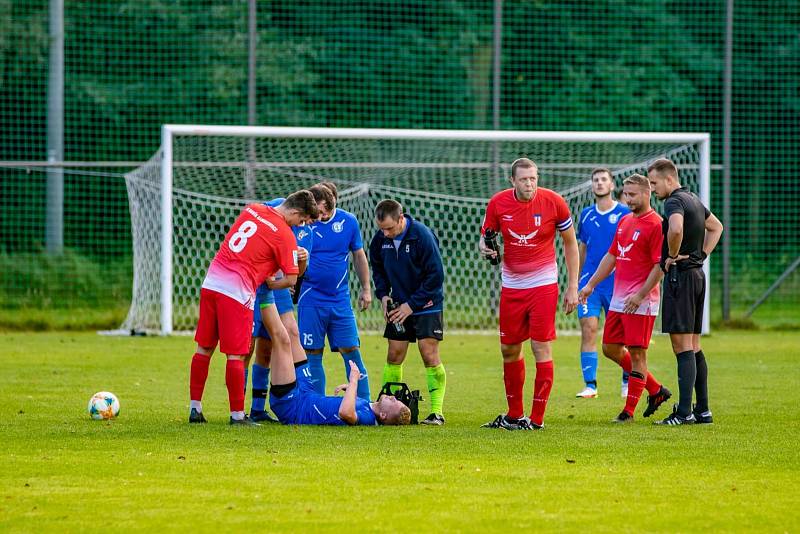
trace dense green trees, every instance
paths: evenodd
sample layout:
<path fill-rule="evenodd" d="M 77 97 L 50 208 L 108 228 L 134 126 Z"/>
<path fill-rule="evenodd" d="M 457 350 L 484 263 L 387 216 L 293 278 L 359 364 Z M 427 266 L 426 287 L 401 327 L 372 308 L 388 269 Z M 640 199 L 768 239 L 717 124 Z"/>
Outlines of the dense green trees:
<path fill-rule="evenodd" d="M 258 124 L 285 125 L 435 128 L 491 128 L 493 3 L 488 0 L 405 1 L 261 0 L 258 4 Z M 697 2 L 686 0 L 633 0 L 563 1 L 523 0 L 504 3 L 501 125 L 509 129 L 711 131 L 715 163 L 720 163 L 722 74 L 725 1 Z M 245 124 L 247 116 L 247 1 L 82 0 L 65 3 L 66 65 L 66 159 L 143 161 L 157 149 L 162 122 Z M 766 254 L 785 248 L 786 255 L 797 249 L 796 224 L 774 225 L 775 212 L 797 213 L 798 188 L 788 186 L 800 163 L 800 2 L 790 1 L 736 1 L 734 83 L 734 187 L 736 220 L 730 228 L 741 246 Z M 48 39 L 47 0 L 0 0 L 0 159 L 45 160 L 46 88 Z"/>

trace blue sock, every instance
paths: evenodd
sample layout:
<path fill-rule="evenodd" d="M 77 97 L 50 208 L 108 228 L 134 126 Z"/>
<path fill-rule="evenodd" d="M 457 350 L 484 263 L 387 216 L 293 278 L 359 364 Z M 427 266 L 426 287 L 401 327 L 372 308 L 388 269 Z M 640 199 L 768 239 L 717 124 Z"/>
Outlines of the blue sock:
<path fill-rule="evenodd" d="M 628 385 L 629 376 L 629 373 L 625 371 L 623 371 L 622 376 L 622 384 Z"/>
<path fill-rule="evenodd" d="M 355 362 L 362 376 L 359 380 L 357 394 L 358 397 L 369 401 L 371 399 L 367 371 L 363 363 L 359 348 L 349 353 L 342 353 L 345 367 L 345 375 L 348 379 L 350 370 L 349 361 Z"/>
<path fill-rule="evenodd" d="M 251 411 L 264 411 L 265 407 L 270 369 L 253 363 L 252 370 L 252 394 Z"/>
<path fill-rule="evenodd" d="M 596 377 L 598 365 L 598 352 L 581 352 L 581 365 L 584 381 L 586 385 L 596 388 L 597 386 L 596 381 Z"/>
<path fill-rule="evenodd" d="M 321 394 L 325 395 L 326 379 L 325 372 L 322 361 L 323 354 L 311 354 L 307 353 L 308 363 L 311 376 L 310 380 L 314 391 Z"/>
<path fill-rule="evenodd" d="M 249 367 L 245 367 L 244 370 L 244 391 L 246 395 L 248 377 Z"/>

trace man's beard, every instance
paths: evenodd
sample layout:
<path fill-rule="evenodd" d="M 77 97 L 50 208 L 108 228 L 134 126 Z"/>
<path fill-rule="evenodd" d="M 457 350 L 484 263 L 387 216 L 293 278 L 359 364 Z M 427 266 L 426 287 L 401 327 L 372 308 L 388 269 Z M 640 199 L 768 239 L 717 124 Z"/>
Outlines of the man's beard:
<path fill-rule="evenodd" d="M 611 196 L 612 192 L 610 191 L 609 191 L 605 194 L 599 194 L 595 193 L 595 198 L 599 200 L 600 199 L 605 198 Z"/>

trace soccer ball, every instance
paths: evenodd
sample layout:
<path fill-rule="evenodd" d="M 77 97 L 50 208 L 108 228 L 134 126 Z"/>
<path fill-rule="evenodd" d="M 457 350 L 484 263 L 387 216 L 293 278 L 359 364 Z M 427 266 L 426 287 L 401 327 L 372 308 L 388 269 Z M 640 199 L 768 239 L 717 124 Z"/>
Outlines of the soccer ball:
<path fill-rule="evenodd" d="M 120 407 L 119 399 L 112 393 L 108 392 L 98 392 L 91 397 L 88 404 L 88 412 L 92 419 L 99 420 L 105 420 L 114 418 L 119 415 Z"/>

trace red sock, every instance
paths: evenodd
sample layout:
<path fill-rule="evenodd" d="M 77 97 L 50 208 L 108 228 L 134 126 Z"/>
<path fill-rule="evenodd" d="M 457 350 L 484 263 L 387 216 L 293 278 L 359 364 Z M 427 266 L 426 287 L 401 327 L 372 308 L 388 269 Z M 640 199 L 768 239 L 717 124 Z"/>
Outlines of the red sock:
<path fill-rule="evenodd" d="M 244 361 L 237 359 L 228 359 L 226 366 L 226 382 L 229 398 L 230 412 L 240 411 L 244 411 L 244 403 L 245 399 L 244 390 Z"/>
<path fill-rule="evenodd" d="M 537 372 L 536 373 L 534 388 L 534 396 L 532 404 L 530 419 L 534 423 L 541 426 L 549 397 L 552 387 L 554 366 L 552 360 L 544 362 L 537 362 L 536 365 Z"/>
<path fill-rule="evenodd" d="M 660 391 L 661 385 L 649 371 L 646 377 L 645 388 L 648 392 L 649 395 L 655 395 Z M 623 357 L 619 364 L 626 372 L 630 373 L 632 368 L 631 361 L 631 357 L 629 352 L 625 350 Z"/>
<path fill-rule="evenodd" d="M 196 401 L 201 401 L 203 396 L 204 388 L 208 375 L 211 356 L 195 353 L 192 358 L 190 370 L 190 399 Z"/>
<path fill-rule="evenodd" d="M 657 381 L 653 375 L 649 371 L 646 378 L 645 388 L 649 395 L 656 395 L 660 391 L 661 387 L 661 383 Z"/>
<path fill-rule="evenodd" d="M 523 416 L 523 388 L 525 380 L 525 363 L 524 358 L 514 362 L 504 362 L 504 380 L 508 410 L 507 415 L 511 418 L 519 418 Z"/>
<path fill-rule="evenodd" d="M 645 380 L 642 379 L 631 374 L 628 383 L 628 393 L 624 410 L 629 415 L 633 416 L 638 403 L 645 386 Z"/>

